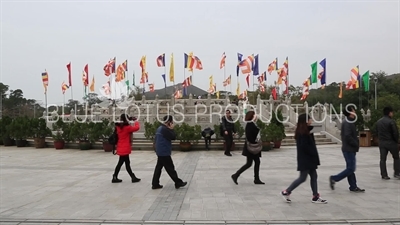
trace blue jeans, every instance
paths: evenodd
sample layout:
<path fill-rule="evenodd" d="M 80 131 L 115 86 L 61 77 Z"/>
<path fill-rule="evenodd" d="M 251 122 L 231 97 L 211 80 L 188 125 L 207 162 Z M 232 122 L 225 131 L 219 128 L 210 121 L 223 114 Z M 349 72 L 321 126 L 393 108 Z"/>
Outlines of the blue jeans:
<path fill-rule="evenodd" d="M 331 179 L 332 179 L 337 182 L 347 177 L 348 182 L 350 186 L 349 189 L 351 190 L 355 190 L 353 189 L 357 188 L 357 184 L 355 172 L 356 168 L 356 154 L 355 152 L 351 152 L 343 151 L 343 155 L 345 159 L 346 163 L 346 169 L 344 170 L 340 173 L 331 177 Z"/>

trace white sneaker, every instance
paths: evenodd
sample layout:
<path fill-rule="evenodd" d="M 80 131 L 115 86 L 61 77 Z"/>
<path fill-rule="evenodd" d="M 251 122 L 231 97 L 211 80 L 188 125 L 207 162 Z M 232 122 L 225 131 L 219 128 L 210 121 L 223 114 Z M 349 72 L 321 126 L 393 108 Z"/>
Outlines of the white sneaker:
<path fill-rule="evenodd" d="M 285 202 L 290 203 L 291 203 L 290 196 L 290 194 L 285 191 L 283 191 L 280 193 L 283 198 L 285 201 Z"/>
<path fill-rule="evenodd" d="M 327 200 L 324 200 L 319 197 L 316 199 L 312 199 L 311 203 L 312 201 L 312 203 L 321 204 L 327 204 L 328 203 Z"/>

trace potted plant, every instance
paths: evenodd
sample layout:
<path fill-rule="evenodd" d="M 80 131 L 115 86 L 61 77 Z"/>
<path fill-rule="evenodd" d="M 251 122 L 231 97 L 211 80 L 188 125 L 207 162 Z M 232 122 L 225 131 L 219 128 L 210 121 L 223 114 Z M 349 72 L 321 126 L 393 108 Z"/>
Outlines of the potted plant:
<path fill-rule="evenodd" d="M 269 136 L 269 137 L 274 143 L 274 148 L 280 148 L 282 140 L 286 137 L 284 127 L 281 127 L 273 123 L 272 123 L 268 125 L 268 129 L 270 133 Z"/>
<path fill-rule="evenodd" d="M 63 138 L 67 135 L 69 135 L 69 133 L 66 129 L 67 124 L 66 123 L 65 124 L 63 120 L 59 119 L 59 120 L 52 124 L 53 133 L 52 134 L 54 146 L 55 149 L 64 149 L 65 143 L 65 139 Z"/>
<path fill-rule="evenodd" d="M 70 133 L 71 131 L 72 140 L 77 141 L 78 141 L 78 145 L 80 150 L 89 150 L 91 147 L 91 142 L 93 138 L 93 136 L 91 136 L 91 131 L 94 123 L 92 122 L 87 123 L 82 121 L 76 120 L 71 123 L 71 128 Z"/>
<path fill-rule="evenodd" d="M 100 125 L 100 138 L 102 139 L 103 149 L 106 152 L 112 152 L 113 148 L 113 144 L 112 146 L 108 141 L 108 139 L 114 131 L 115 128 L 114 123 L 110 122 L 108 119 L 104 119 Z M 98 124 L 97 126 L 99 126 Z"/>
<path fill-rule="evenodd" d="M 2 139 L 4 146 L 11 146 L 15 144 L 15 140 L 10 136 L 10 131 L 8 128 L 8 127 L 12 122 L 12 118 L 8 116 L 3 116 L 5 117 L 2 117 L 0 125 L 1 132 L 0 134 L 1 134 L 0 138 Z"/>
<path fill-rule="evenodd" d="M 145 121 L 144 127 L 145 125 L 145 130 L 144 134 L 145 138 L 152 141 L 153 145 L 153 149 L 155 150 L 155 145 L 154 141 L 157 128 L 162 124 L 157 120 L 152 123 L 146 122 Z"/>
<path fill-rule="evenodd" d="M 31 132 L 30 121 L 28 117 L 18 117 L 13 120 L 12 121 L 7 127 L 10 133 L 10 137 L 14 137 L 15 141 L 17 147 L 26 147 L 27 145 L 27 139 L 31 134 Z"/>
<path fill-rule="evenodd" d="M 372 137 L 371 145 L 374 146 L 378 146 L 379 144 L 378 135 L 377 137 L 376 122 L 381 118 L 381 114 L 380 111 L 373 109 L 375 110 L 371 110 L 371 116 L 368 122 L 365 123 L 365 125 L 370 133 Z"/>
<path fill-rule="evenodd" d="M 215 142 L 216 142 L 221 139 L 220 132 L 220 125 L 218 124 L 214 124 L 213 128 L 214 126 L 215 138 Z"/>
<path fill-rule="evenodd" d="M 239 120 L 237 120 L 234 125 L 235 127 L 235 132 L 236 130 L 238 140 L 240 140 L 243 136 L 245 132 L 245 130 L 243 126 L 242 125 Z"/>
<path fill-rule="evenodd" d="M 270 139 L 271 134 L 273 131 L 270 127 L 270 126 L 264 123 L 260 120 L 257 120 L 256 124 L 260 130 L 260 138 L 262 142 L 263 148 L 262 150 L 264 151 L 268 151 L 272 149 L 271 144 L 271 137 Z"/>
<path fill-rule="evenodd" d="M 51 130 L 47 127 L 46 120 L 42 118 L 34 118 L 29 122 L 31 122 L 30 124 L 32 131 L 32 132 L 34 139 L 34 147 L 37 148 L 43 148 L 46 146 L 45 137 L 51 135 Z"/>
<path fill-rule="evenodd" d="M 199 125 L 191 126 L 184 122 L 181 124 L 174 127 L 177 137 L 177 138 L 180 142 L 179 146 L 181 151 L 190 151 L 192 148 L 192 141 L 197 142 L 201 139 L 201 126 Z"/>

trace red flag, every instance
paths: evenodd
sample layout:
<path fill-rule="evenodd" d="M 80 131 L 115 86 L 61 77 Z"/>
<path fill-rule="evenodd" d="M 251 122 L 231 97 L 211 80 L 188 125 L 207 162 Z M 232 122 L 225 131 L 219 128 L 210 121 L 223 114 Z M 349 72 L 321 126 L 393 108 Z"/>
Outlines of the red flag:
<path fill-rule="evenodd" d="M 85 68 L 84 66 L 84 71 L 83 82 L 84 86 L 88 86 L 89 84 L 89 75 L 88 68 L 88 64 L 86 64 Z"/>
<path fill-rule="evenodd" d="M 277 100 L 277 95 L 276 88 L 274 87 L 271 92 L 272 95 L 274 100 Z"/>
<path fill-rule="evenodd" d="M 72 86 L 72 82 L 71 67 L 71 61 L 70 63 L 66 65 L 68 72 L 69 86 L 70 88 Z"/>

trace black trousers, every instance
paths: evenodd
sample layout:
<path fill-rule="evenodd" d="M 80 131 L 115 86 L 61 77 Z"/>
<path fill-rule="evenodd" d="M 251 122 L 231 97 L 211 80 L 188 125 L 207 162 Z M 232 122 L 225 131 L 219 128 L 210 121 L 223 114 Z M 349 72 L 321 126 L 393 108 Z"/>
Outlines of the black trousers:
<path fill-rule="evenodd" d="M 162 174 L 162 168 L 164 167 L 166 171 L 171 178 L 175 183 L 176 184 L 182 183 L 183 181 L 179 178 L 172 160 L 171 156 L 158 156 L 157 163 L 154 172 L 152 181 L 152 185 L 154 186 L 158 186 L 160 182 L 161 172 Z"/>
<path fill-rule="evenodd" d="M 206 149 L 209 150 L 209 146 L 211 145 L 211 137 L 204 137 Z"/>
<path fill-rule="evenodd" d="M 314 170 L 310 170 L 300 171 L 300 175 L 286 190 L 289 194 L 295 189 L 302 183 L 306 181 L 308 174 L 310 177 L 310 184 L 312 191 L 314 197 L 315 197 L 319 196 L 317 183 L 317 179 L 318 177 L 316 169 L 312 169 Z"/>
<path fill-rule="evenodd" d="M 387 156 L 389 152 L 390 152 L 393 158 L 393 164 L 394 174 L 396 175 L 400 175 L 400 163 L 398 145 L 395 143 L 381 143 L 379 144 L 380 154 L 380 166 L 381 176 L 383 177 L 387 177 L 388 175 L 386 164 Z"/>
<path fill-rule="evenodd" d="M 114 175 L 117 177 L 123 164 L 125 163 L 126 170 L 131 177 L 133 177 L 135 176 L 130 166 L 130 160 L 129 155 L 124 155 L 126 156 L 119 156 L 119 160 L 114 172 Z"/>
<path fill-rule="evenodd" d="M 229 154 L 232 148 L 233 142 L 233 138 L 232 131 L 228 131 L 228 132 L 227 136 L 226 134 L 224 134 L 225 146 L 225 154 Z"/>
<path fill-rule="evenodd" d="M 258 181 L 259 180 L 260 180 L 259 176 L 260 164 L 260 157 L 254 156 L 246 156 L 246 164 L 241 167 L 236 173 L 236 176 L 240 176 L 240 174 L 244 172 L 246 170 L 252 166 L 252 165 L 253 160 L 255 164 L 254 167 L 254 180 Z"/>

